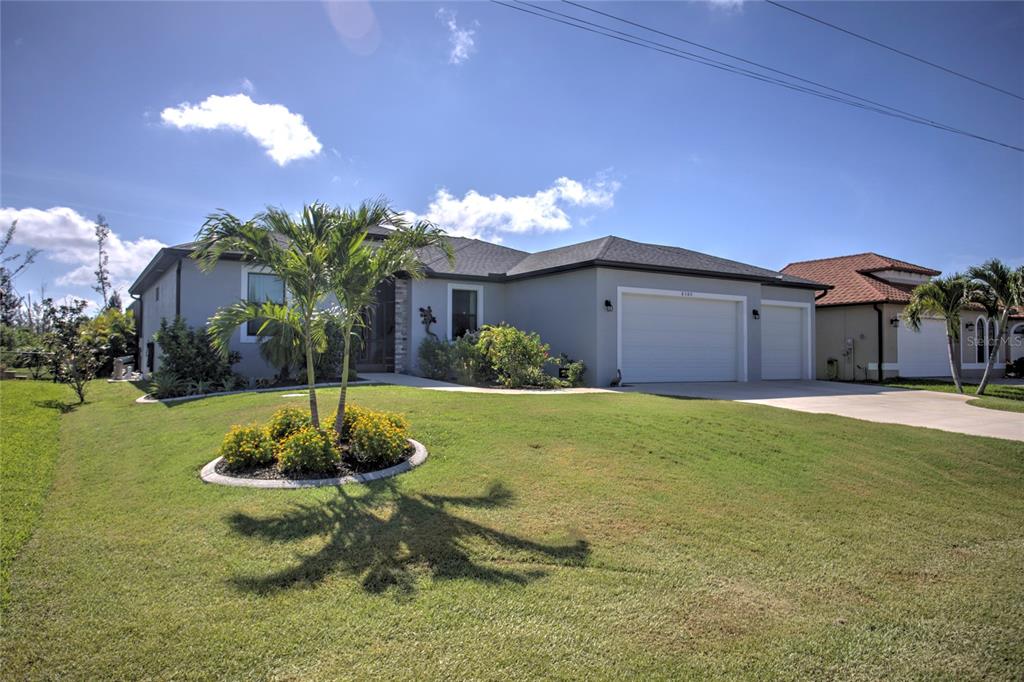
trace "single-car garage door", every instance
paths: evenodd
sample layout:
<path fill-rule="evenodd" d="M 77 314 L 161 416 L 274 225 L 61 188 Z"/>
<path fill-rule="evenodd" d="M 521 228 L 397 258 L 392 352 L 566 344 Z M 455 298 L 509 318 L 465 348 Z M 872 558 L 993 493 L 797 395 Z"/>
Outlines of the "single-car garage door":
<path fill-rule="evenodd" d="M 796 380 L 807 378 L 807 333 L 806 308 L 801 306 L 791 306 L 775 305 L 764 303 L 761 308 L 762 362 L 762 380 Z"/>
<path fill-rule="evenodd" d="M 950 370 L 946 334 L 946 326 L 943 320 L 926 318 L 921 320 L 920 330 L 916 331 L 909 327 L 905 321 L 901 320 L 897 335 L 899 375 L 903 377 L 939 377 L 950 376 Z"/>
<path fill-rule="evenodd" d="M 620 365 L 624 382 L 734 381 L 744 378 L 740 358 L 745 349 L 741 336 L 741 303 L 736 299 L 704 298 L 697 294 L 676 291 L 659 294 L 622 292 L 620 302 Z"/>

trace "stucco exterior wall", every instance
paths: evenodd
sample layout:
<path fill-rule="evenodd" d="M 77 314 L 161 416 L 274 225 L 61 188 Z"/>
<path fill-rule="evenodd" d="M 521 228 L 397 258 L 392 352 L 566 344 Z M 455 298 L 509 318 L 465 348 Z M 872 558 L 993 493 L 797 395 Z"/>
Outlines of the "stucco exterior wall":
<path fill-rule="evenodd" d="M 537 332 L 545 343 L 549 343 L 552 356 L 565 353 L 575 360 L 582 360 L 587 367 L 583 380 L 589 385 L 597 384 L 597 319 L 605 313 L 602 300 L 596 294 L 597 269 L 589 268 L 540 277 L 513 281 L 506 284 L 506 311 L 507 321 L 525 330 Z"/>
<path fill-rule="evenodd" d="M 150 287 L 140 297 L 142 304 L 142 318 L 140 326 L 140 353 L 141 369 L 144 373 L 148 367 L 147 344 L 151 342 L 163 319 L 174 321 L 176 306 L 176 289 L 175 285 L 176 277 L 175 268 L 172 266 Z M 154 346 L 155 354 L 153 367 L 155 371 L 160 368 L 160 357 L 159 346 Z M 156 297 L 159 288 L 159 301 Z"/>
<path fill-rule="evenodd" d="M 827 378 L 827 362 L 830 357 L 838 360 L 838 379 L 849 381 L 877 381 L 878 339 L 878 326 L 877 313 L 869 303 L 863 305 L 819 307 L 816 312 L 816 370 L 819 378 Z M 897 335 L 899 330 L 888 323 L 891 318 L 902 313 L 903 306 L 881 304 L 883 323 L 883 373 L 886 378 L 895 377 L 899 373 L 895 366 L 898 360 Z M 852 353 L 847 352 L 847 340 L 852 341 Z"/>
<path fill-rule="evenodd" d="M 506 320 L 505 303 L 505 284 L 500 283 L 437 279 L 412 280 L 410 290 L 410 313 L 411 319 L 410 342 L 408 367 L 414 374 L 419 372 L 418 352 L 420 344 L 427 336 L 425 328 L 420 321 L 419 308 L 430 306 L 437 322 L 431 329 L 439 338 L 446 339 L 450 338 L 450 331 L 447 327 L 449 297 L 448 294 L 449 286 L 472 288 L 480 287 L 482 295 L 482 319 L 479 324 L 497 324 Z"/>

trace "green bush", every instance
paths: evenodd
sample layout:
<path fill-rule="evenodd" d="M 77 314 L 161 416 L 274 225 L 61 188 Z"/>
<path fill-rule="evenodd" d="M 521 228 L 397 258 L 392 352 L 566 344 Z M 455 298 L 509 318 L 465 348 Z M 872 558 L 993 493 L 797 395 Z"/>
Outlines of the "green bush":
<path fill-rule="evenodd" d="M 395 414 L 365 411 L 355 418 L 351 427 L 349 440 L 351 456 L 358 462 L 366 467 L 379 468 L 390 466 L 400 461 L 408 445 L 408 424 L 403 418 Z"/>
<path fill-rule="evenodd" d="M 453 367 L 453 345 L 446 341 L 433 337 L 426 337 L 421 343 L 418 350 L 419 368 L 423 375 L 431 379 L 446 380 L 451 376 Z"/>
<path fill-rule="evenodd" d="M 170 398 L 186 395 L 188 391 L 188 384 L 176 374 L 166 369 L 162 368 L 150 374 L 150 391 L 153 396 L 159 399 Z"/>
<path fill-rule="evenodd" d="M 339 453 L 334 447 L 329 436 L 323 431 L 315 429 L 310 426 L 295 432 L 280 443 L 277 449 L 277 455 L 278 467 L 281 472 L 290 474 L 306 472 L 311 473 L 324 473 L 336 470 L 339 460 Z"/>
<path fill-rule="evenodd" d="M 526 386 L 541 386 L 548 387 L 560 385 L 559 381 L 544 372 L 545 365 L 551 361 L 548 345 L 543 343 L 538 334 L 520 330 L 508 324 L 494 325 L 485 325 L 481 330 L 478 344 L 484 356 L 496 372 L 498 381 L 508 388 L 518 388 Z"/>
<path fill-rule="evenodd" d="M 582 385 L 586 367 L 582 361 L 577 360 L 573 360 L 566 354 L 562 352 L 556 362 L 559 368 L 559 378 L 564 380 L 568 386 L 576 387 Z"/>
<path fill-rule="evenodd" d="M 220 455 L 229 469 L 237 469 L 262 466 L 272 463 L 274 459 L 274 450 L 265 430 L 257 425 L 242 426 L 237 424 L 226 435 L 220 447 Z"/>
<path fill-rule="evenodd" d="M 280 443 L 295 432 L 311 426 L 311 418 L 308 412 L 298 408 L 287 407 L 279 410 L 272 415 L 266 427 L 267 435 L 275 445 Z"/>
<path fill-rule="evenodd" d="M 488 361 L 480 342 L 478 333 L 467 333 L 451 344 L 452 369 L 458 383 L 471 385 L 492 382 L 495 378 L 495 374 L 491 365 Z"/>
<path fill-rule="evenodd" d="M 179 316 L 171 324 L 164 319 L 153 338 L 160 347 L 161 367 L 187 382 L 202 382 L 219 383 L 232 374 L 231 365 L 239 361 L 240 355 L 236 352 L 231 352 L 226 360 L 212 348 L 206 329 L 197 330 L 187 326 Z"/>

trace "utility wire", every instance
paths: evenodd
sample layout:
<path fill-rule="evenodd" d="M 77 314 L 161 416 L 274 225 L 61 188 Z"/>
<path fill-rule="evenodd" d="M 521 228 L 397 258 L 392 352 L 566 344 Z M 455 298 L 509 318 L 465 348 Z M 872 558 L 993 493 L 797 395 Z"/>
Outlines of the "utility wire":
<path fill-rule="evenodd" d="M 1020 95 L 966 74 L 941 65 L 855 32 L 814 16 L 810 15 L 774 0 L 765 0 L 768 4 L 854 37 L 908 58 L 940 70 L 949 74 L 972 82 L 1017 99 L 1024 101 L 1024 96 Z"/>
<path fill-rule="evenodd" d="M 620 31 L 546 8 L 519 0 L 517 6 L 500 0 L 491 0 L 493 3 L 578 29 L 696 63 L 832 101 L 962 135 L 1024 153 L 1024 148 L 953 127 L 832 88 L 820 85 L 846 96 L 837 95 L 787 81 L 666 45 L 626 32 Z M 762 67 L 811 84 L 816 83 L 767 67 Z M 647 30 L 662 33 L 639 24 L 626 21 Z M 535 11 L 519 5 L 525 5 L 541 11 Z"/>

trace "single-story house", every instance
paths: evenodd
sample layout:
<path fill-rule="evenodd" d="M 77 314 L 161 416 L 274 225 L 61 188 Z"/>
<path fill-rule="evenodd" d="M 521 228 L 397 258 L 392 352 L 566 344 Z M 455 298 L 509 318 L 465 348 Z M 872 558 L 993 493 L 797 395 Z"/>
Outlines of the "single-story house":
<path fill-rule="evenodd" d="M 621 373 L 623 382 L 742 381 L 765 379 L 806 379 L 815 378 L 815 293 L 829 286 L 819 282 L 676 247 L 647 244 L 611 236 L 532 254 L 481 240 L 451 237 L 455 260 L 452 266 L 438 249 L 420 252 L 426 278 L 415 280 L 401 275 L 382 287 L 355 364 L 360 370 L 417 373 L 417 348 L 428 335 L 418 310 L 429 307 L 437 321 L 432 331 L 442 338 L 452 338 L 486 324 L 505 322 L 539 334 L 556 355 L 563 352 L 586 363 L 586 383 L 605 387 Z M 284 293 L 278 280 L 228 253 L 212 272 L 202 272 L 191 257 L 192 243 L 161 249 L 130 288 L 140 320 L 141 366 L 148 373 L 160 367 L 159 350 L 152 337 L 162 320 L 180 316 L 191 326 L 203 325 L 218 308 L 238 301 L 282 298 Z M 249 377 L 272 376 L 275 371 L 260 358 L 254 328 L 240 328 L 230 346 L 243 357 L 236 369 Z M 372 239 L 386 239 L 387 229 L 371 233 Z"/>
<path fill-rule="evenodd" d="M 816 297 L 816 370 L 819 377 L 849 380 L 879 380 L 879 366 L 884 378 L 951 377 L 945 320 L 924 318 L 918 331 L 906 324 L 904 313 L 914 287 L 939 275 L 941 271 L 873 253 L 851 255 L 791 263 L 781 270 L 788 275 L 815 280 L 832 285 Z M 997 340 L 998 320 L 989 318 L 981 307 L 967 307 L 961 313 L 961 336 L 953 354 L 965 379 L 979 379 L 985 367 L 988 349 Z M 1000 377 L 1007 362 L 1021 356 L 1024 337 L 1024 320 L 1012 316 L 1010 341 L 995 363 Z"/>

